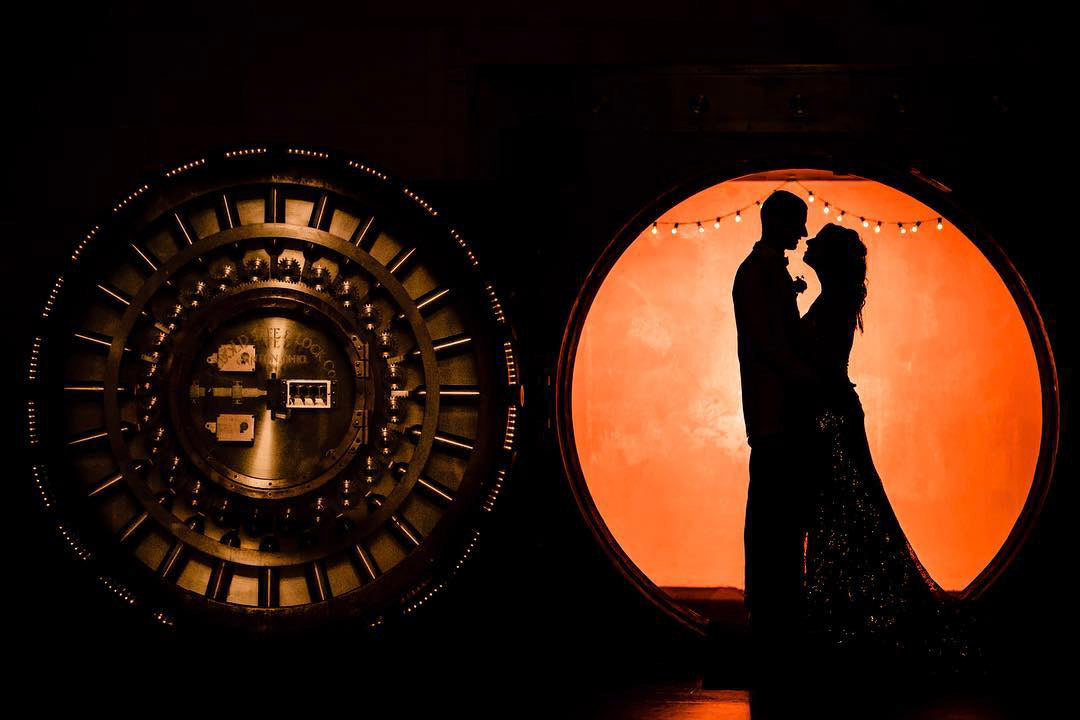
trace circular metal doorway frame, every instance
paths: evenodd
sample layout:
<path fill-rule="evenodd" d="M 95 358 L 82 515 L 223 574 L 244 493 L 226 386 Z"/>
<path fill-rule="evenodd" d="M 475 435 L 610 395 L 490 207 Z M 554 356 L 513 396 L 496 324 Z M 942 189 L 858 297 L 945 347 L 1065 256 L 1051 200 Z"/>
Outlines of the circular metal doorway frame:
<path fill-rule="evenodd" d="M 869 163 L 824 161 L 818 158 L 785 158 L 732 166 L 692 176 L 670 188 L 634 214 L 604 246 L 594 260 L 569 312 L 559 351 L 555 373 L 554 414 L 559 450 L 565 475 L 577 505 L 596 541 L 624 578 L 666 616 L 697 634 L 705 634 L 710 619 L 680 603 L 658 586 L 626 555 L 608 528 L 591 495 L 578 456 L 573 425 L 571 398 L 574 367 L 579 340 L 591 305 L 611 269 L 625 251 L 656 218 L 705 188 L 759 174 L 822 170 L 877 182 L 922 202 L 960 230 L 980 251 L 1007 287 L 1024 320 L 1036 357 L 1040 380 L 1042 407 L 1042 427 L 1037 465 L 1025 503 L 1005 541 L 987 565 L 958 595 L 962 602 L 974 602 L 1003 575 L 1022 548 L 1036 524 L 1052 483 L 1060 438 L 1060 391 L 1057 370 L 1045 325 L 1030 290 L 1005 251 L 983 224 L 952 200 L 950 189 L 915 170 L 899 173 L 895 168 Z"/>

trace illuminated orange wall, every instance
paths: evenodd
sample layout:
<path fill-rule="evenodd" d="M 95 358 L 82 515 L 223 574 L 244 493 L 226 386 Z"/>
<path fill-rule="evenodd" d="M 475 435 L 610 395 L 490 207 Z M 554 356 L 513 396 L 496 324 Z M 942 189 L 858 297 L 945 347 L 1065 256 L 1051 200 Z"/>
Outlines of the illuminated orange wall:
<path fill-rule="evenodd" d="M 742 535 L 748 473 L 731 294 L 734 271 L 761 234 L 757 211 L 748 211 L 739 225 L 726 218 L 719 230 L 682 227 L 678 235 L 643 233 L 620 258 L 601 287 L 585 322 L 573 377 L 572 408 L 577 448 L 590 492 L 609 529 L 628 556 L 659 586 L 743 586 Z M 895 225 L 876 235 L 849 215 L 844 224 L 856 226 L 869 248 L 869 292 L 864 335 L 856 335 L 850 370 L 866 412 L 869 443 L 889 496 L 906 533 L 930 573 L 947 589 L 962 589 L 987 565 L 1013 526 L 1031 486 L 1040 441 L 1041 401 L 1036 359 L 1023 320 L 1000 277 L 972 243 L 946 222 L 943 232 L 924 225 L 918 234 L 899 235 Z M 890 219 L 934 217 L 934 212 L 902 193 L 871 181 L 806 182 L 835 205 Z M 747 205 L 776 187 L 777 182 L 731 181 L 694 195 L 659 219 L 679 220 L 712 216 Z M 804 244 L 789 255 L 791 275 L 805 275 L 810 289 L 799 298 L 804 313 L 820 289 L 812 271 L 801 262 Z M 821 199 L 810 205 L 810 234 L 835 217 L 823 215 Z"/>

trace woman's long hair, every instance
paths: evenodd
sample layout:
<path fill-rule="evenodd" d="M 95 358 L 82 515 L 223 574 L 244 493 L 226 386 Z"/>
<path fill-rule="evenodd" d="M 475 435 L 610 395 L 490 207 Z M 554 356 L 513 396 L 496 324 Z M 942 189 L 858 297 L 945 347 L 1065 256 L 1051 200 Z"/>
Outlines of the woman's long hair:
<path fill-rule="evenodd" d="M 830 285 L 849 306 L 853 313 L 856 326 L 863 333 L 863 310 L 867 296 L 867 248 L 855 230 L 834 224 L 826 224 L 818 234 L 823 246 L 821 271 L 829 277 Z"/>

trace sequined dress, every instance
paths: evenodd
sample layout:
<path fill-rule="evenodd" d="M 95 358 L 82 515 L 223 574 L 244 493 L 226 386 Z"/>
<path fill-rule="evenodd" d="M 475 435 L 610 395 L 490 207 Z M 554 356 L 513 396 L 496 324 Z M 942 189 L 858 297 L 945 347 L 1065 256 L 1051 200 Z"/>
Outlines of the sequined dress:
<path fill-rule="evenodd" d="M 800 322 L 805 355 L 824 381 L 824 390 L 816 406 L 813 423 L 815 453 L 808 464 L 815 488 L 808 518 L 803 584 L 806 627 L 811 649 L 834 659 L 856 663 L 870 660 L 943 673 L 962 667 L 972 653 L 970 619 L 959 609 L 958 602 L 930 577 L 905 536 L 885 492 L 868 448 L 863 409 L 846 370 L 854 336 L 854 320 L 849 312 L 820 296 Z"/>

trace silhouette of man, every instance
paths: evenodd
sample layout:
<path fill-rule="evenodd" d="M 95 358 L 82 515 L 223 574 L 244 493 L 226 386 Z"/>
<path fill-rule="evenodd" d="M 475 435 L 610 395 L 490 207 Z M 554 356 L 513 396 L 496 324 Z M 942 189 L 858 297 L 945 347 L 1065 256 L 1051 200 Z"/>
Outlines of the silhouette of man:
<path fill-rule="evenodd" d="M 794 250 L 806 232 L 807 206 L 798 196 L 779 190 L 768 197 L 761 206 L 761 237 L 736 273 L 732 294 L 737 331 L 744 416 L 750 448 L 748 497 L 744 533 L 746 607 L 749 615 L 756 671 L 766 667 L 779 670 L 789 661 L 798 642 L 804 528 L 809 500 L 808 479 L 800 477 L 799 465 L 810 436 L 800 396 L 814 383 L 813 373 L 797 354 L 799 316 L 793 282 L 787 270 L 786 250 Z"/>

